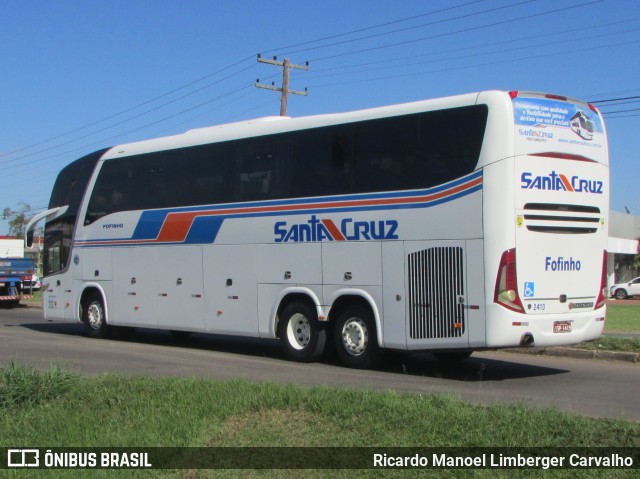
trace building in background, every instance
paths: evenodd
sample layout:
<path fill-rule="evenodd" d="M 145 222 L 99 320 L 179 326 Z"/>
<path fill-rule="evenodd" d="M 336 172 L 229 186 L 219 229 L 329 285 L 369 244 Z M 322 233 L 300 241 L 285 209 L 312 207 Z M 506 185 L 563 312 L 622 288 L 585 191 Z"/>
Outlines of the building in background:
<path fill-rule="evenodd" d="M 640 253 L 639 245 L 640 231 L 640 216 L 635 216 L 627 214 L 610 211 L 609 219 L 608 258 L 608 263 L 609 285 L 628 281 L 640 275 L 640 270 L 638 266 L 637 258 Z"/>

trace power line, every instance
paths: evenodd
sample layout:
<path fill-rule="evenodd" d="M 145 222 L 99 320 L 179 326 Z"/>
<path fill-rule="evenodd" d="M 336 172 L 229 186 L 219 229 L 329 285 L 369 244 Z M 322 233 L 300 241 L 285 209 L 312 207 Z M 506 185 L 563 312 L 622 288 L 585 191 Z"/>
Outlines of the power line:
<path fill-rule="evenodd" d="M 626 113 L 631 112 L 640 111 L 640 108 L 637 108 L 633 109 L 622 110 L 607 112 L 603 112 L 603 114 L 607 116 L 610 115 L 621 113 Z"/>
<path fill-rule="evenodd" d="M 25 164 L 32 165 L 38 163 L 54 158 L 87 149 L 98 145 L 102 145 L 106 142 L 144 129 L 155 125 L 176 117 L 185 113 L 192 111 L 205 105 L 227 97 L 253 85 L 253 83 L 245 83 L 241 87 L 225 93 L 216 97 L 171 115 L 141 126 L 98 141 L 91 144 L 80 147 L 44 158 L 22 163 Z M 13 166 L 2 166 L 0 169 L 2 171 L 13 168 Z"/>
<path fill-rule="evenodd" d="M 323 41 L 342 37 L 387 26 L 412 20 L 419 18 L 436 14 L 468 6 L 486 1 L 487 0 L 475 0 L 470 2 L 416 15 L 396 20 L 375 25 L 350 31 L 324 37 L 273 49 L 267 50 L 262 53 L 276 53 L 285 50 Z M 286 52 L 287 55 L 300 52 L 298 51 L 293 51 L 291 52 Z"/>
<path fill-rule="evenodd" d="M 585 51 L 592 51 L 598 49 L 614 47 L 623 45 L 627 46 L 636 43 L 640 43 L 640 40 L 637 41 L 595 46 L 585 46 L 584 48 L 562 51 L 556 51 L 549 53 L 537 55 L 530 55 L 520 58 L 511 58 L 498 61 L 489 62 L 485 62 L 478 64 L 469 64 L 456 67 L 451 67 L 418 72 L 413 72 L 404 74 L 383 76 L 379 77 L 355 80 L 314 85 L 310 85 L 309 88 L 320 88 L 332 86 L 341 86 L 351 84 L 394 79 L 419 76 L 423 75 L 462 70 L 472 68 L 477 68 L 486 66 L 517 62 L 525 60 L 530 60 L 554 56 L 565 55 L 569 53 L 575 53 Z"/>
<path fill-rule="evenodd" d="M 4 153 L 0 154 L 0 158 L 24 151 L 43 144 L 65 137 L 122 115 L 157 101 L 161 99 L 188 88 L 194 85 L 245 62 L 254 57 L 252 56 L 245 58 L 212 73 L 206 75 L 163 94 L 104 118 L 94 121 L 83 126 L 49 138 L 40 141 L 24 147 Z M 216 84 L 220 82 L 218 81 L 196 90 L 197 92 Z M 168 104 L 175 102 L 177 100 L 172 101 L 148 111 L 154 111 L 159 108 Z M 179 98 L 181 99 L 194 93 L 192 93 Z M 241 70 L 238 74 L 246 70 Z M 90 135 L 85 135 L 83 138 Z M 115 124 L 118 125 L 123 122 Z"/>
<path fill-rule="evenodd" d="M 420 61 L 407 63 L 403 63 L 401 67 L 407 67 L 421 65 L 427 63 L 431 64 L 476 57 L 504 53 L 521 50 L 523 46 L 491 51 L 482 51 L 475 53 L 471 53 L 464 55 L 459 55 L 454 58 L 450 57 L 441 58 L 436 60 Z M 633 32 L 637 32 L 640 28 L 620 32 L 608 33 L 581 37 L 581 41 L 599 38 L 608 37 Z M 369 62 L 369 64 L 375 64 L 384 63 L 385 65 L 378 67 L 366 69 L 360 69 L 355 73 L 364 73 L 382 70 L 388 70 L 388 64 L 390 60 L 381 60 L 374 62 Z M 451 53 L 477 48 L 477 46 L 473 46 L 438 52 L 438 54 Z M 545 43 L 536 42 L 535 47 L 538 48 L 548 46 L 557 46 L 557 40 Z M 340 73 L 315 74 L 313 79 L 330 77 L 340 75 Z M 523 40 L 539 38 L 539 36 L 522 39 L 514 39 L 503 42 L 495 42 L 494 44 L 512 43 Z M 361 67 L 366 65 L 361 64 L 359 65 L 350 65 L 353 67 Z M 577 29 L 574 31 L 585 30 L 583 29 Z M 406 57 L 403 59 L 412 58 L 416 57 Z M 491 44 L 481 46 L 491 46 Z M 563 52 L 558 52 L 558 54 L 563 54 Z M 550 36 L 555 34 L 548 34 Z M 434 56 L 432 54 L 427 56 Z"/>
<path fill-rule="evenodd" d="M 529 15 L 487 24 L 479 26 L 466 28 L 454 31 L 429 36 L 390 44 L 377 46 L 359 50 L 312 59 L 310 61 L 314 62 L 362 53 L 400 46 L 423 41 L 474 31 L 524 20 L 529 20 L 538 17 L 582 7 L 593 4 L 602 2 L 604 0 L 594 0 L 585 3 Z"/>
<path fill-rule="evenodd" d="M 326 72 L 339 71 L 343 72 L 347 68 L 357 69 L 357 73 L 374 70 L 363 70 L 360 68 L 365 66 L 404 62 L 407 60 L 414 60 L 418 58 L 431 57 L 471 50 L 479 49 L 529 40 L 536 40 L 535 47 L 547 45 L 557 45 L 557 42 L 539 43 L 541 36 L 546 38 L 554 36 L 574 34 L 580 32 L 606 27 L 615 26 L 631 22 L 635 22 L 639 19 L 636 18 L 596 25 L 587 26 L 573 29 L 564 29 L 560 31 L 546 32 L 540 32 L 534 35 L 480 44 L 455 48 L 422 54 L 401 57 L 395 56 L 394 57 L 360 63 L 352 63 L 347 67 L 343 66 L 339 66 L 331 68 L 324 68 L 315 71 Z M 638 28 L 622 31 L 618 30 L 613 33 L 607 33 L 586 37 L 581 37 L 581 40 L 616 35 L 638 31 Z M 489 52 L 483 51 L 468 56 L 506 52 L 526 47 L 527 46 L 515 47 L 517 48 Z M 333 76 L 326 73 L 311 73 L 310 76 L 316 78 L 328 76 Z M 403 66 L 421 64 L 425 62 L 417 62 L 415 63 L 403 63 Z"/>
<path fill-rule="evenodd" d="M 617 102 L 627 100 L 639 100 L 640 96 L 632 96 L 630 97 L 615 98 L 611 99 L 594 101 L 591 103 L 596 104 L 606 103 Z M 634 103 L 632 102 L 626 102 L 629 103 Z"/>
<path fill-rule="evenodd" d="M 450 18 L 399 29 L 365 36 L 347 40 L 322 45 L 305 49 L 288 52 L 290 54 L 315 50 L 354 42 L 402 32 L 426 27 L 463 19 L 510 8 L 537 1 L 539 0 L 523 0 L 517 3 L 493 8 L 481 11 Z M 313 60 L 311 61 L 322 60 L 330 57 L 323 57 L 323 58 Z"/>

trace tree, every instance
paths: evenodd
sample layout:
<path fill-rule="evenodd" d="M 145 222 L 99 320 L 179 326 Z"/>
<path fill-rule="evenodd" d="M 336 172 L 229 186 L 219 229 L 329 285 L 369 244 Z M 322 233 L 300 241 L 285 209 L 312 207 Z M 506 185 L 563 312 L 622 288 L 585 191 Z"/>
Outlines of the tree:
<path fill-rule="evenodd" d="M 8 221 L 9 228 L 8 233 L 9 236 L 14 236 L 20 238 L 24 238 L 25 231 L 27 223 L 33 215 L 31 213 L 31 208 L 29 204 L 24 202 L 20 202 L 18 211 L 8 207 L 4 208 L 2 215 L 2 220 Z"/>

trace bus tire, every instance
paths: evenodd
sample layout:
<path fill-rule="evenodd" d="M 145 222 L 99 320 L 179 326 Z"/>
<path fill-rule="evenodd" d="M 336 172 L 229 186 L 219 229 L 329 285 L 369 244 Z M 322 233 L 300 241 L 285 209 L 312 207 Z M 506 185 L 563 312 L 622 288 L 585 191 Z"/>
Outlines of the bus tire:
<path fill-rule="evenodd" d="M 283 351 L 289 359 L 301 362 L 313 362 L 320 358 L 324 352 L 326 341 L 326 330 L 319 324 L 315 310 L 306 302 L 302 301 L 295 301 L 286 305 L 280 314 L 280 319 L 278 325 L 278 333 Z"/>
<path fill-rule="evenodd" d="M 342 364 L 348 367 L 360 369 L 365 369 L 373 367 L 379 363 L 382 357 L 382 352 L 378 344 L 375 324 L 371 309 L 359 304 L 355 304 L 347 307 L 340 313 L 335 323 L 334 336 L 334 342 L 335 350 Z"/>
<path fill-rule="evenodd" d="M 103 300 L 100 294 L 96 292 L 91 292 L 86 298 L 83 303 L 82 314 L 82 319 L 85 331 L 88 336 L 95 338 L 106 338 L 110 336 L 112 328 L 107 324 Z"/>

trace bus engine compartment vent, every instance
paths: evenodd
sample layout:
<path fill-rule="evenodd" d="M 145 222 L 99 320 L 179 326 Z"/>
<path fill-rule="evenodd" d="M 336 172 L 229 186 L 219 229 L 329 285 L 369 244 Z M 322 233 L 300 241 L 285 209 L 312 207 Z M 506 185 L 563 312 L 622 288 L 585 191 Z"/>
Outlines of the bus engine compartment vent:
<path fill-rule="evenodd" d="M 463 247 L 434 247 L 409 254 L 407 259 L 408 269 L 408 292 L 410 331 L 410 337 L 414 339 L 445 338 L 461 337 L 466 329 L 464 305 L 457 299 L 464 295 L 463 272 Z"/>
<path fill-rule="evenodd" d="M 559 234 L 591 234 L 597 232 L 601 221 L 600 208 L 591 206 L 549 203 L 527 203 L 524 207 L 524 224 L 529 231 L 544 233 Z"/>

